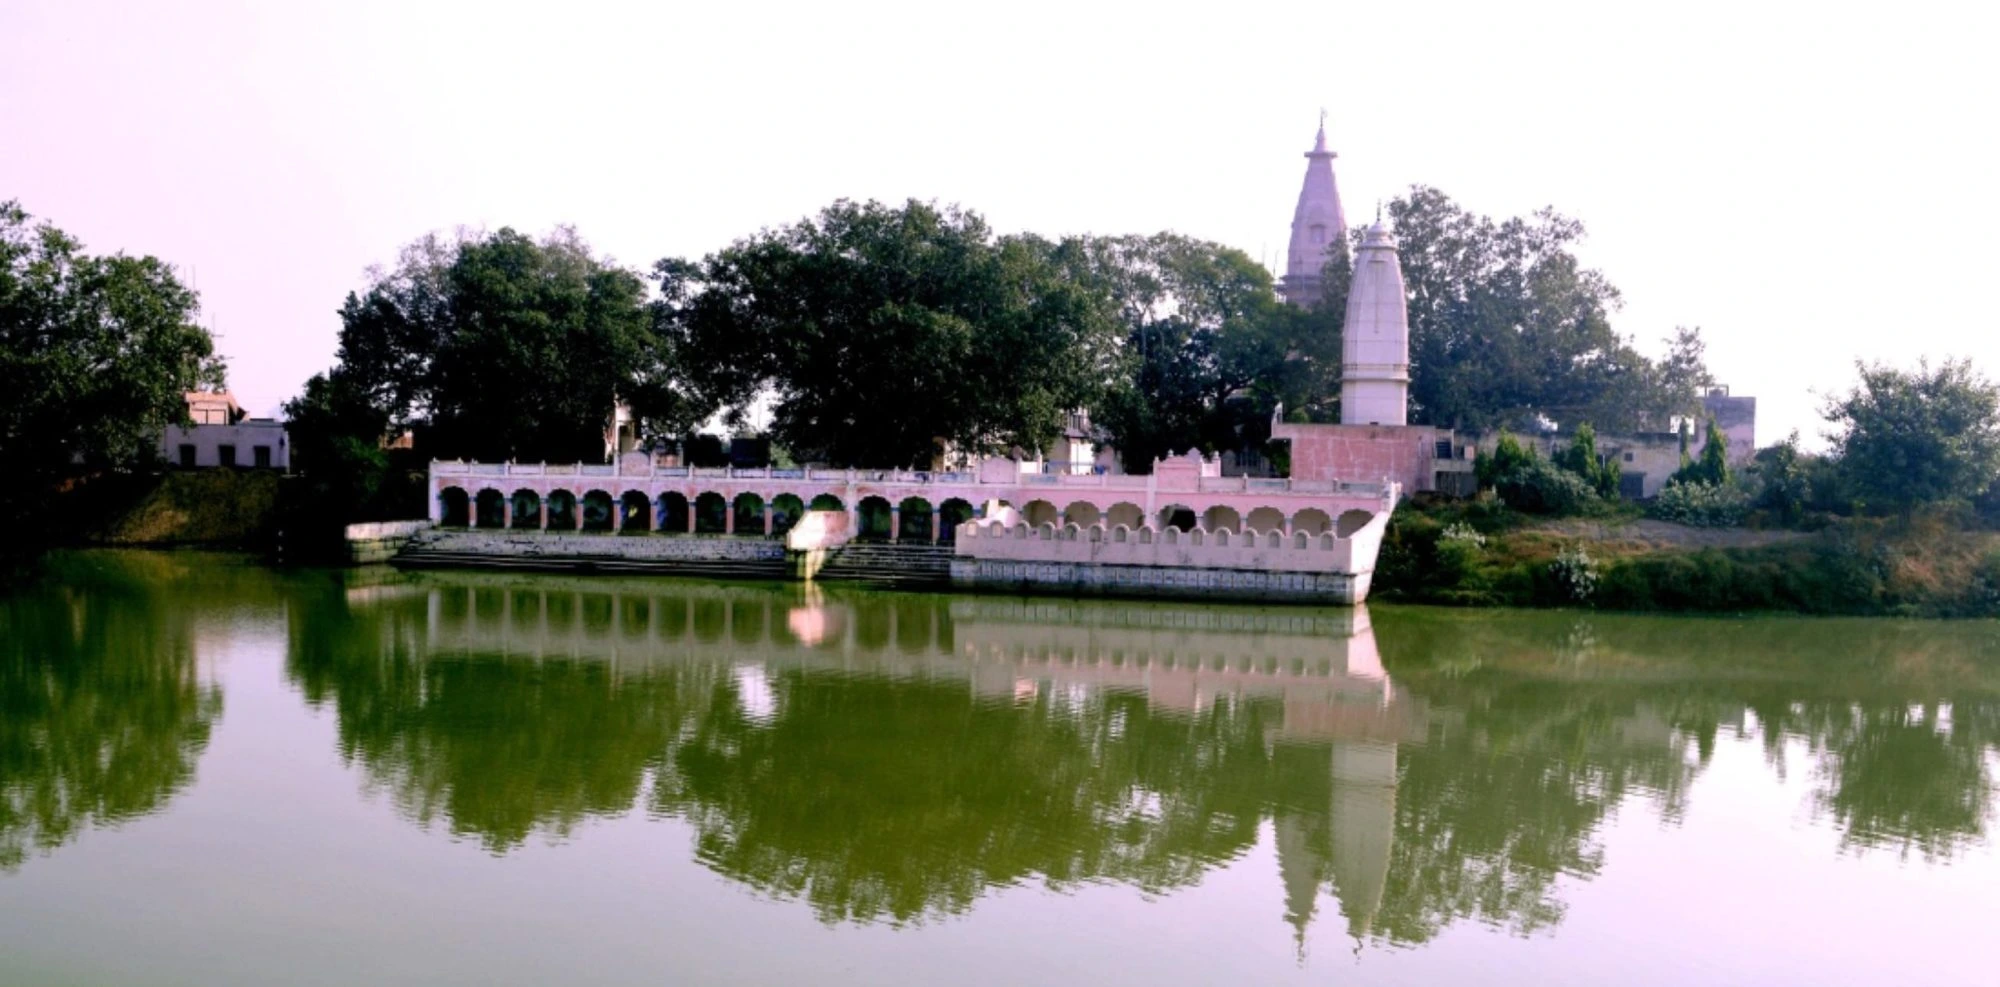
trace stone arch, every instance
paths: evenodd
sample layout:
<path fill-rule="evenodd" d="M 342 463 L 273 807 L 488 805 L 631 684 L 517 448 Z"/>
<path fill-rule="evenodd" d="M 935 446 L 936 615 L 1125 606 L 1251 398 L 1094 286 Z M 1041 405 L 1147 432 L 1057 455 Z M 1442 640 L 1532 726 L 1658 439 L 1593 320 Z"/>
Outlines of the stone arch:
<path fill-rule="evenodd" d="M 547 497 L 548 530 L 574 530 L 578 529 L 579 507 L 575 493 L 566 489 L 551 490 Z"/>
<path fill-rule="evenodd" d="M 1124 525 L 1129 528 L 1138 528 L 1145 524 L 1145 511 L 1136 504 L 1128 502 L 1119 502 L 1111 505 L 1105 512 L 1105 521 L 1108 526 Z"/>
<path fill-rule="evenodd" d="M 542 497 L 533 489 L 523 488 L 515 491 L 512 496 L 513 527 L 517 529 L 537 529 L 541 527 Z"/>
<path fill-rule="evenodd" d="M 1291 520 L 1291 526 L 1293 530 L 1315 535 L 1331 530 L 1333 525 L 1332 518 L 1326 511 L 1315 508 L 1305 508 L 1294 514 Z"/>
<path fill-rule="evenodd" d="M 1274 530 L 1262 533 L 1265 540 L 1265 547 L 1273 549 L 1281 548 L 1283 543 L 1283 534 L 1279 531 Z"/>
<path fill-rule="evenodd" d="M 1287 522 L 1282 511 L 1267 506 L 1253 509 L 1245 518 L 1245 527 L 1249 530 L 1260 532 L 1283 531 Z"/>
<path fill-rule="evenodd" d="M 468 527 L 471 522 L 471 498 L 463 488 L 453 486 L 444 488 L 438 494 L 440 526 L 449 527 Z"/>
<path fill-rule="evenodd" d="M 897 536 L 899 540 L 928 543 L 932 541 L 932 522 L 935 514 L 932 504 L 925 498 L 913 496 L 904 499 L 898 506 L 901 526 Z"/>
<path fill-rule="evenodd" d="M 1341 538 L 1349 538 L 1373 520 L 1374 516 L 1373 512 L 1357 509 L 1342 512 L 1338 519 L 1335 533 Z"/>
<path fill-rule="evenodd" d="M 645 492 L 638 490 L 628 490 L 621 496 L 618 529 L 622 531 L 637 532 L 646 532 L 652 529 L 652 513 L 650 500 Z"/>
<path fill-rule="evenodd" d="M 724 531 L 727 524 L 728 503 L 721 493 L 708 491 L 698 495 L 692 504 L 695 521 L 695 531 L 702 533 L 720 533 Z"/>
<path fill-rule="evenodd" d="M 1095 504 L 1089 501 L 1080 500 L 1069 503 L 1063 510 L 1063 518 L 1066 523 L 1073 524 L 1081 528 L 1089 528 L 1099 523 L 1103 517 L 1103 511 Z"/>
<path fill-rule="evenodd" d="M 496 529 L 505 527 L 506 505 L 506 498 L 499 490 L 491 488 L 482 488 L 475 495 L 473 504 L 474 510 L 473 521 L 475 527 Z"/>
<path fill-rule="evenodd" d="M 1111 542 L 1120 544 L 1127 543 L 1130 539 L 1131 528 L 1124 524 L 1117 524 L 1111 530 Z"/>
<path fill-rule="evenodd" d="M 582 499 L 581 506 L 580 529 L 590 531 L 605 531 L 612 530 L 615 517 L 615 504 L 610 494 L 602 490 L 588 490 Z"/>
<path fill-rule="evenodd" d="M 1312 534 L 1302 531 L 1294 533 L 1292 547 L 1301 550 L 1309 548 Z"/>
<path fill-rule="evenodd" d="M 958 527 L 975 516 L 975 510 L 970 502 L 962 498 L 953 497 L 946 500 L 938 507 L 940 522 L 940 543 L 951 543 L 955 541 Z"/>
<path fill-rule="evenodd" d="M 790 530 L 804 513 L 806 508 L 805 502 L 797 495 L 789 493 L 782 493 L 773 497 L 771 503 L 773 517 L 772 530 L 774 534 L 782 534 Z"/>
<path fill-rule="evenodd" d="M 1062 515 L 1051 502 L 1041 499 L 1029 501 L 1021 510 L 1022 517 L 1029 525 L 1038 527 L 1044 524 L 1060 524 Z"/>
<path fill-rule="evenodd" d="M 685 495 L 675 491 L 668 491 L 659 495 L 655 502 L 657 522 L 655 529 L 662 532 L 683 533 L 689 531 L 690 503 Z"/>
<path fill-rule="evenodd" d="M 1210 507 L 1203 513 L 1201 526 L 1210 532 L 1222 530 L 1240 531 L 1243 527 L 1241 515 L 1233 508 L 1223 505 L 1215 505 Z"/>
<path fill-rule="evenodd" d="M 892 516 L 890 503 L 886 498 L 876 495 L 863 497 L 856 506 L 857 522 L 855 537 L 859 539 L 886 539 L 890 537 Z"/>
<path fill-rule="evenodd" d="M 1322 550 L 1332 550 L 1336 543 L 1334 534 L 1330 532 L 1319 534 L 1319 548 Z"/>
<path fill-rule="evenodd" d="M 809 504 L 809 509 L 815 511 L 834 511 L 839 512 L 845 510 L 845 505 L 839 497 L 830 493 L 821 493 L 813 497 Z"/>
<path fill-rule="evenodd" d="M 1152 544 L 1154 541 L 1155 529 L 1149 526 L 1138 528 L 1138 544 Z"/>
<path fill-rule="evenodd" d="M 734 516 L 734 531 L 738 534 L 762 536 L 764 529 L 764 512 L 766 504 L 762 496 L 753 492 L 738 493 L 731 503 L 732 512 Z"/>
<path fill-rule="evenodd" d="M 1192 530 L 1196 526 L 1198 518 L 1189 505 L 1175 503 L 1166 506 L 1157 511 L 1157 526 L 1163 529 L 1170 528 L 1184 532 Z"/>

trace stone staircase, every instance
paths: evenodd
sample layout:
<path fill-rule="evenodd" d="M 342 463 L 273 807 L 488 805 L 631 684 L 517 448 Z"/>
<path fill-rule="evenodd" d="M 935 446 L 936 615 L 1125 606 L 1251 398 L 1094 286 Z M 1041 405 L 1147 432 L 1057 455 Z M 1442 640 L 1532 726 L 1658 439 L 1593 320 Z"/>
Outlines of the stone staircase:
<path fill-rule="evenodd" d="M 953 554 L 952 546 L 867 541 L 849 543 L 836 550 L 814 578 L 820 581 L 850 581 L 897 588 L 947 588 L 950 582 L 949 564 Z"/>

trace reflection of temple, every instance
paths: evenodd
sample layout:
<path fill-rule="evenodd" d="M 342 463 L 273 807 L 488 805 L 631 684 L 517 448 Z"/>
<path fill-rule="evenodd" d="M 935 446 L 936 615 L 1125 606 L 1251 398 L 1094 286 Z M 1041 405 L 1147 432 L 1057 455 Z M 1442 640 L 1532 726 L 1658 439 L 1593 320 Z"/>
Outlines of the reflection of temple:
<path fill-rule="evenodd" d="M 735 669 L 736 699 L 746 720 L 768 722 L 783 709 L 768 683 L 786 669 L 939 681 L 959 678 L 976 698 L 998 704 L 1109 693 L 1143 693 L 1150 707 L 1186 718 L 1252 701 L 1282 711 L 1264 735 L 1273 757 L 1308 766 L 1283 776 L 1298 779 L 1262 798 L 1274 826 L 1287 918 L 1304 934 L 1323 888 L 1335 891 L 1352 935 L 1368 936 L 1383 893 L 1395 831 L 1398 745 L 1423 739 L 1427 718 L 1423 702 L 1398 691 L 1383 672 L 1367 610 L 1232 609 L 996 598 L 840 597 L 809 591 L 677 585 L 665 596 L 656 584 L 449 574 L 404 591 L 420 598 L 428 652 L 603 661 L 618 675 L 642 675 L 667 663 L 727 661 Z"/>

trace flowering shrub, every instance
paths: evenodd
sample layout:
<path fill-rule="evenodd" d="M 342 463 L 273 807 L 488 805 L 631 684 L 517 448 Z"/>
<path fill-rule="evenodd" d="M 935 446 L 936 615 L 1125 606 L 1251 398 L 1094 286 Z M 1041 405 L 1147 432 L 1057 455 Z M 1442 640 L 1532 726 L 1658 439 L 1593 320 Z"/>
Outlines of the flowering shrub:
<path fill-rule="evenodd" d="M 1467 523 L 1460 521 L 1447 526 L 1441 533 L 1439 537 L 1440 541 L 1461 542 L 1466 543 L 1475 548 L 1483 548 L 1486 544 L 1486 537 Z"/>
<path fill-rule="evenodd" d="M 1588 603 L 1594 594 L 1599 580 L 1599 567 L 1581 546 L 1569 546 L 1564 548 L 1550 564 L 1550 570 L 1555 580 L 1576 603 Z"/>
<path fill-rule="evenodd" d="M 1674 481 L 1668 483 L 1651 506 L 1649 513 L 1655 518 L 1696 527 L 1729 527 L 1740 523 L 1749 507 L 1749 499 L 1742 491 L 1728 484 L 1697 481 Z"/>

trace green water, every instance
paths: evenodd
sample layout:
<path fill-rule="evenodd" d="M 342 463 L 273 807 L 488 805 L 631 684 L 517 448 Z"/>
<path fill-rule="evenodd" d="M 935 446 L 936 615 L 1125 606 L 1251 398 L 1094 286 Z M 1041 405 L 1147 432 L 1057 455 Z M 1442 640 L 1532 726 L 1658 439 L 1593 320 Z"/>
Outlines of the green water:
<path fill-rule="evenodd" d="M 1641 618 L 1561 613 L 1273 609 L 880 594 L 834 588 L 463 574 L 277 572 L 226 555 L 83 553 L 56 558 L 45 578 L 0 595 L 0 984 L 615 983 L 2000 983 L 1990 939 L 2000 912 L 1993 784 L 2000 767 L 2000 628 L 1991 623 Z"/>

